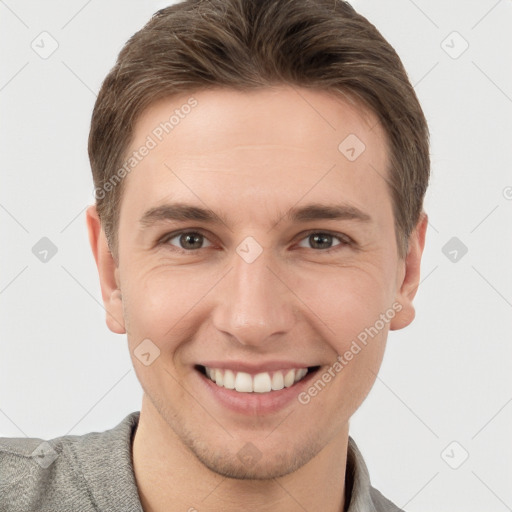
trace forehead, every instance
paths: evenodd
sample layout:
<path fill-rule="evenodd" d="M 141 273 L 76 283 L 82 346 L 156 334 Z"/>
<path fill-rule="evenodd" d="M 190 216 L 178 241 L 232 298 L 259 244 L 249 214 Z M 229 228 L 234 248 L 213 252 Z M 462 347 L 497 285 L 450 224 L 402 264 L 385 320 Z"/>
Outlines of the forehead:
<path fill-rule="evenodd" d="M 385 135 L 374 114 L 362 108 L 347 97 L 327 92 L 287 86 L 244 92 L 226 89 L 204 90 L 163 99 L 150 106 L 139 118 L 126 157 L 134 163 L 126 179 L 121 208 L 122 213 L 128 201 L 132 210 L 143 211 L 174 199 L 200 205 L 208 200 L 208 207 L 221 206 L 226 210 L 233 206 L 252 216 L 252 202 L 258 202 L 260 216 L 262 204 L 270 211 L 287 208 L 305 197 L 316 202 L 324 197 L 330 204 L 337 199 L 344 199 L 355 206 L 374 206 L 380 203 L 389 211 L 390 204 L 386 182 L 388 157 Z M 134 152 L 139 154 L 135 162 Z"/>
<path fill-rule="evenodd" d="M 352 132 L 367 144 L 376 147 L 385 136 L 375 114 L 343 92 L 337 93 L 282 85 L 276 87 L 245 91 L 223 88 L 204 90 L 163 99 L 152 104 L 141 114 L 135 127 L 133 140 L 130 149 L 135 149 L 145 136 L 151 135 L 159 146 L 164 145 L 175 151 L 181 148 L 186 137 L 187 149 L 201 153 L 213 150 L 217 152 L 222 149 L 230 151 L 242 144 L 284 144 L 301 145 L 306 150 L 310 147 L 327 150 L 330 155 L 337 155 L 339 142 Z"/>

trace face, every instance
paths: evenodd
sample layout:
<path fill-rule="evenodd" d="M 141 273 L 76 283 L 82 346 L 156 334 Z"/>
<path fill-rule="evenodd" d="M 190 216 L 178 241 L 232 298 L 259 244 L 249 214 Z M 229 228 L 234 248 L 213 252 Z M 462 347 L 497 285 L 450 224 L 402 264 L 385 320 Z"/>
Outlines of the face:
<path fill-rule="evenodd" d="M 158 101 L 139 118 L 128 154 L 151 145 L 125 178 L 120 211 L 117 265 L 107 256 L 106 243 L 91 210 L 89 222 L 98 263 L 110 329 L 127 335 L 134 367 L 154 416 L 209 469 L 230 477 L 273 478 L 294 471 L 328 448 L 338 436 L 347 436 L 349 419 L 369 392 L 380 366 L 389 329 L 405 327 L 413 318 L 412 299 L 415 293 L 425 225 L 405 261 L 398 257 L 390 192 L 386 183 L 388 156 L 385 135 L 375 117 L 347 99 L 324 92 L 284 87 L 248 92 L 209 90 Z M 164 124 L 178 110 L 172 128 Z"/>

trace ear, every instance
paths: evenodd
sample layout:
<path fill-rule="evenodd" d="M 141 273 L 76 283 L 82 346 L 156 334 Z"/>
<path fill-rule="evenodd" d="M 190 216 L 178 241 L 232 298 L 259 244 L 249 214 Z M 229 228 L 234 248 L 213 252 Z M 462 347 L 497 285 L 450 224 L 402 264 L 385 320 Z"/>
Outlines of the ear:
<path fill-rule="evenodd" d="M 396 330 L 404 328 L 412 322 L 415 316 L 415 311 L 413 301 L 419 286 L 420 278 L 420 267 L 425 241 L 426 231 L 428 223 L 428 215 L 423 211 L 415 228 L 409 238 L 409 248 L 405 261 L 401 260 L 400 264 L 402 267 L 397 285 L 397 294 L 395 300 L 403 307 L 397 313 L 390 323 L 390 330 Z"/>
<path fill-rule="evenodd" d="M 90 245 L 95 259 L 98 270 L 103 301 L 106 311 L 106 322 L 109 329 L 113 332 L 119 334 L 126 334 L 124 319 L 121 291 L 118 286 L 119 282 L 118 275 L 118 268 L 110 251 L 106 237 L 95 205 L 87 207 L 86 218 Z"/>

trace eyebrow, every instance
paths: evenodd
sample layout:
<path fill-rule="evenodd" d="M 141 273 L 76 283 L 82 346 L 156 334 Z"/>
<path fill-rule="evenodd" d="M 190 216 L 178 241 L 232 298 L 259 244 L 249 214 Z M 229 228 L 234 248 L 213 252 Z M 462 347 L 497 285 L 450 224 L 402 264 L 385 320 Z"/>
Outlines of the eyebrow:
<path fill-rule="evenodd" d="M 195 206 L 183 203 L 171 203 L 152 208 L 146 211 L 141 218 L 140 222 L 143 227 L 148 227 L 158 222 L 173 220 L 176 221 L 199 221 L 215 225 L 222 224 L 226 224 L 222 218 L 210 209 Z M 304 222 L 316 220 L 353 220 L 365 223 L 373 222 L 371 216 L 354 206 L 350 205 L 345 205 L 313 203 L 302 207 L 293 207 L 282 217 L 291 222 Z"/>
<path fill-rule="evenodd" d="M 204 222 L 212 224 L 217 224 L 224 223 L 222 219 L 210 209 L 202 208 L 182 203 L 174 203 L 172 204 L 167 204 L 152 208 L 145 212 L 140 221 L 142 226 L 146 227 L 158 222 L 170 220 L 181 221 L 191 220 Z"/>
<path fill-rule="evenodd" d="M 290 221 L 299 222 L 304 222 L 314 220 L 356 220 L 361 222 L 368 223 L 372 221 L 371 216 L 358 208 L 351 205 L 329 205 L 313 203 L 304 207 L 295 207 L 290 210 L 286 216 Z"/>

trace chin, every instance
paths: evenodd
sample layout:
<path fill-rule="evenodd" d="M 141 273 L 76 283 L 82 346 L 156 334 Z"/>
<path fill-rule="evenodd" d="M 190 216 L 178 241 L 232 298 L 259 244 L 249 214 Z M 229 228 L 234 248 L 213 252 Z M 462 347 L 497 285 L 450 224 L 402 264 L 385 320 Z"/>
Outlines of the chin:
<path fill-rule="evenodd" d="M 208 427 L 209 421 L 201 421 L 197 418 L 192 419 L 181 414 L 179 410 L 169 407 L 166 397 L 159 396 L 157 399 L 146 391 L 146 394 L 159 415 L 172 430 L 184 447 L 207 469 L 223 477 L 240 480 L 269 480 L 285 476 L 298 470 L 319 454 L 335 433 L 335 429 L 325 432 L 323 437 L 317 430 L 318 425 L 314 426 L 312 431 L 299 432 L 296 425 L 290 426 L 284 422 L 279 425 L 279 432 L 275 429 L 264 435 L 259 432 L 242 431 L 229 433 L 216 434 Z"/>
<path fill-rule="evenodd" d="M 269 480 L 285 476 L 296 471 L 314 457 L 320 449 L 319 447 L 303 447 L 293 450 L 276 452 L 273 448 L 267 453 L 262 453 L 250 442 L 237 452 L 231 453 L 224 448 L 220 450 L 209 447 L 200 447 L 194 441 L 189 448 L 200 462 L 211 471 L 224 477 L 240 480 Z"/>

